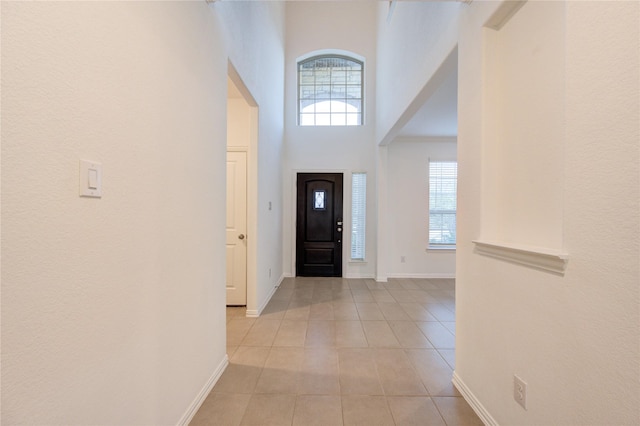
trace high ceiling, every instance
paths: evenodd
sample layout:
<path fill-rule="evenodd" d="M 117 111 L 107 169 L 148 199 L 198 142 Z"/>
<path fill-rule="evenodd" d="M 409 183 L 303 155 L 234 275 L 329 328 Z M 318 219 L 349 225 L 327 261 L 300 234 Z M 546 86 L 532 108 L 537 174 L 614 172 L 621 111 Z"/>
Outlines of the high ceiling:
<path fill-rule="evenodd" d="M 447 76 L 441 85 L 402 129 L 398 135 L 400 137 L 436 137 L 440 136 L 453 137 L 457 136 L 457 72 L 453 72 Z"/>
<path fill-rule="evenodd" d="M 453 137 L 457 136 L 457 72 L 453 72 L 446 77 L 440 86 L 402 129 L 397 137 Z M 231 79 L 228 79 L 228 99 L 243 99 L 242 95 Z"/>

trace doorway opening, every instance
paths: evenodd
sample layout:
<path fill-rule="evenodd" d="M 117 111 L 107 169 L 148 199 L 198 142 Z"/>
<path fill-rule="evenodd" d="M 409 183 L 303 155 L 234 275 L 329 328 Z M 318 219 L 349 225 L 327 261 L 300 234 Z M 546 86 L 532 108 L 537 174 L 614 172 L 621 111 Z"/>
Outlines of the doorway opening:
<path fill-rule="evenodd" d="M 227 84 L 227 140 L 226 153 L 227 157 L 226 184 L 227 191 L 226 206 L 226 306 L 245 306 L 247 311 L 255 309 L 256 279 L 256 253 L 257 199 L 256 189 L 257 185 L 256 157 L 258 138 L 258 109 L 256 103 L 233 66 L 229 64 Z"/>

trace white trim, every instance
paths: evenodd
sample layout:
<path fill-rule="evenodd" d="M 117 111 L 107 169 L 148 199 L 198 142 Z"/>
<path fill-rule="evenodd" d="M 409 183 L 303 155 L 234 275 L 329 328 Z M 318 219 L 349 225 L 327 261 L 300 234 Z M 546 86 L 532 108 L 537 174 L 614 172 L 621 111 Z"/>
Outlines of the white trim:
<path fill-rule="evenodd" d="M 389 273 L 387 278 L 406 278 L 427 279 L 455 279 L 455 273 Z"/>
<path fill-rule="evenodd" d="M 378 275 L 376 276 L 375 277 L 375 281 L 378 282 L 388 282 L 388 280 L 387 276 Z"/>
<path fill-rule="evenodd" d="M 454 253 L 455 255 L 456 250 L 456 246 L 445 246 L 441 247 L 435 246 L 430 246 L 425 249 L 426 252 L 431 253 Z"/>
<path fill-rule="evenodd" d="M 260 316 L 262 312 L 270 301 L 276 291 L 281 284 L 285 277 L 285 274 L 282 274 L 276 284 L 272 289 L 270 293 L 260 307 L 256 310 L 252 310 L 246 309 L 246 317 L 256 318 Z"/>
<path fill-rule="evenodd" d="M 222 361 L 215 370 L 195 399 L 181 418 L 177 424 L 179 426 L 188 425 L 191 421 L 209 394 L 225 370 L 229 363 L 229 359 L 226 353 Z"/>
<path fill-rule="evenodd" d="M 249 151 L 249 147 L 247 146 L 228 146 L 226 151 L 228 152 L 226 153 L 233 152 L 243 152 L 248 153 Z"/>
<path fill-rule="evenodd" d="M 227 145 L 227 151 L 247 151 L 247 156 L 247 213 L 246 233 L 250 236 L 258 236 L 258 149 L 260 138 L 259 106 L 232 62 L 228 58 L 227 65 L 227 75 L 236 87 L 249 107 L 250 122 L 248 146 L 236 147 Z M 256 298 L 257 288 L 257 238 L 247 238 L 246 288 L 246 301 L 247 307 L 254 307 L 257 302 Z"/>
<path fill-rule="evenodd" d="M 514 244 L 502 243 L 474 240 L 475 248 L 476 253 L 513 263 L 518 264 L 561 275 L 564 275 L 569 258 L 569 254 L 558 250 Z"/>
<path fill-rule="evenodd" d="M 400 136 L 396 137 L 393 141 L 394 144 L 399 143 L 417 143 L 434 142 L 453 143 L 457 143 L 457 135 L 455 136 Z M 437 155 L 436 158 L 429 157 L 429 160 L 440 161 L 457 161 L 456 157 L 445 156 L 446 158 L 439 159 Z"/>
<path fill-rule="evenodd" d="M 504 1 L 501 5 L 493 14 L 487 21 L 484 26 L 492 29 L 498 31 L 502 29 L 507 22 L 523 7 L 527 0 L 517 0 L 513 1 Z"/>
<path fill-rule="evenodd" d="M 466 385 L 454 370 L 452 382 L 456 388 L 478 416 L 486 426 L 498 426 L 497 422 L 491 415 L 488 411 Z"/>
<path fill-rule="evenodd" d="M 309 59 L 315 56 L 330 55 L 337 55 L 350 57 L 356 59 L 364 64 L 366 63 L 366 58 L 354 52 L 348 50 L 340 49 L 319 49 L 307 53 L 296 58 L 295 63 L 296 65 L 301 62 Z M 364 86 L 364 79 L 363 84 Z"/>
<path fill-rule="evenodd" d="M 349 279 L 373 279 L 376 277 L 372 274 L 368 274 L 352 273 L 348 273 L 343 275 L 344 278 Z"/>

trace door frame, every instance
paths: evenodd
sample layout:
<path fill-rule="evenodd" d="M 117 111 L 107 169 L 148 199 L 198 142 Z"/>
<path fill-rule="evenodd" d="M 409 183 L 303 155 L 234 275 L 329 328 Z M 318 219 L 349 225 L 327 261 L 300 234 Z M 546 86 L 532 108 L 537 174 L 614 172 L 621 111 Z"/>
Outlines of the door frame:
<path fill-rule="evenodd" d="M 292 276 L 295 277 L 296 273 L 297 256 L 296 249 L 297 227 L 297 179 L 299 173 L 339 173 L 343 174 L 343 221 L 345 225 L 343 229 L 349 229 L 349 232 L 343 232 L 342 267 L 342 276 L 344 279 L 347 275 L 348 259 L 346 256 L 350 251 L 345 249 L 345 245 L 350 248 L 351 240 L 350 234 L 351 224 L 351 174 L 349 170 L 345 169 L 292 169 L 291 190 L 291 240 L 291 246 L 290 269 Z M 348 239 L 343 236 L 348 233 Z"/>
<path fill-rule="evenodd" d="M 257 302 L 257 234 L 258 212 L 258 173 L 257 166 L 258 162 L 259 124 L 259 106 L 232 63 L 228 60 L 228 77 L 240 92 L 244 100 L 250 106 L 250 132 L 247 146 L 229 146 L 228 141 L 225 152 L 230 151 L 247 151 L 247 268 L 246 316 L 257 316 L 258 309 Z M 226 108 L 227 120 L 229 112 Z M 224 301 L 226 307 L 226 293 Z"/>

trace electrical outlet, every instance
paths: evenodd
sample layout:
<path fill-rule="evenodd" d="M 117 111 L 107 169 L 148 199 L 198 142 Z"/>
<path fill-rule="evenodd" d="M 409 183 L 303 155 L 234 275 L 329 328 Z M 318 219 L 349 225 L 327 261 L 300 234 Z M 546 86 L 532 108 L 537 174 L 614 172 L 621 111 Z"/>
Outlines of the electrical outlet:
<path fill-rule="evenodd" d="M 516 375 L 514 375 L 514 385 L 513 394 L 515 401 L 519 404 L 526 410 L 526 401 L 527 383 L 520 378 Z"/>
<path fill-rule="evenodd" d="M 269 278 L 271 278 L 271 274 L 272 274 L 271 268 L 269 268 Z"/>
<path fill-rule="evenodd" d="M 401 263 L 405 263 L 406 261 L 406 260 L 405 256 L 401 256 Z"/>

